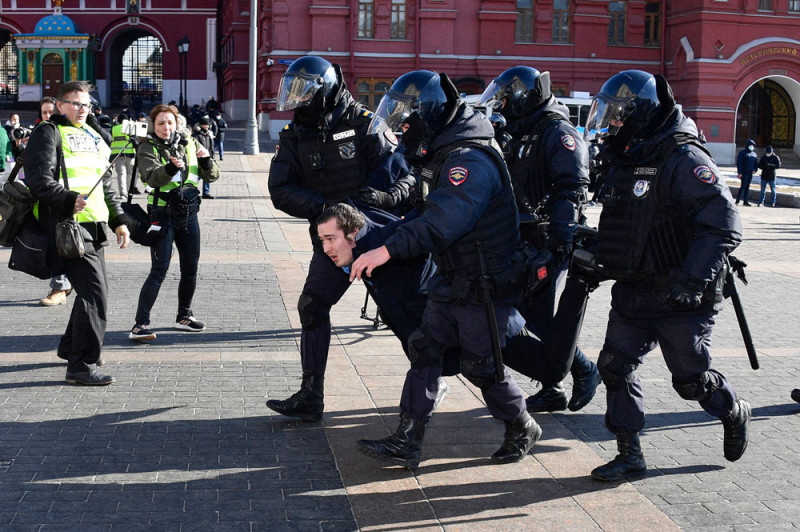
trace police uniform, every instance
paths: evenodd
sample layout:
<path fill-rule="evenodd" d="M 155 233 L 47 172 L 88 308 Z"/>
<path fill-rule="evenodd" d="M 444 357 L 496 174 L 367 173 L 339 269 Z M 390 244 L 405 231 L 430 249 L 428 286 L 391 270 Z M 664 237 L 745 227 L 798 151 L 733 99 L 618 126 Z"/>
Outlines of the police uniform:
<path fill-rule="evenodd" d="M 520 311 L 525 318 L 527 328 L 548 344 L 547 338 L 558 338 L 573 325 L 553 322 L 557 288 L 563 285 L 567 272 L 569 254 L 576 225 L 580 222 L 580 211 L 589 181 L 588 163 L 589 159 L 586 144 L 570 121 L 568 109 L 552 97 L 530 114 L 511 123 L 506 130 L 512 137 L 506 160 L 511 174 L 520 215 L 522 236 L 538 248 L 550 247 L 556 255 L 555 281 L 533 299 L 520 306 Z M 580 380 L 582 393 L 584 384 L 593 391 L 597 381 L 595 366 L 577 349 L 574 355 L 573 374 Z M 550 410 L 553 403 L 562 401 L 560 409 L 566 408 L 566 396 L 559 390 L 555 401 L 542 398 L 543 404 L 531 410 Z M 564 360 L 552 360 L 553 366 L 570 367 L 573 353 L 563 353 Z M 545 215 L 548 225 L 540 226 L 537 214 Z M 557 385 L 557 381 L 543 383 L 546 387 Z M 537 404 L 539 397 L 533 396 L 531 405 Z M 538 206 L 542 211 L 534 213 Z"/>
<path fill-rule="evenodd" d="M 130 140 L 130 136 L 123 133 L 122 124 L 116 124 L 111 129 L 111 159 L 117 157 L 114 163 L 114 170 L 118 185 L 118 190 L 120 197 L 125 198 L 133 176 L 136 151 L 134 144 Z"/>
<path fill-rule="evenodd" d="M 656 138 L 639 142 L 623 153 L 609 149 L 610 170 L 601 197 L 603 208 L 599 224 L 597 261 L 604 276 L 617 281 L 612 288 L 612 305 L 605 340 L 598 363 L 607 391 L 606 427 L 616 434 L 636 434 L 645 426 L 642 388 L 635 371 L 647 353 L 659 345 L 672 376 L 673 387 L 683 399 L 698 401 L 701 407 L 712 416 L 722 418 L 732 412 L 737 396 L 727 379 L 711 367 L 710 342 L 716 315 L 721 307 L 721 287 L 727 256 L 741 241 L 741 224 L 729 190 L 710 156 L 700 147 L 694 123 L 676 110 L 670 122 Z M 668 295 L 676 283 L 688 283 L 704 291 L 701 305 L 697 310 L 677 311 L 667 304 Z"/>
<path fill-rule="evenodd" d="M 442 368 L 442 357 L 448 350 L 458 350 L 462 375 L 480 388 L 492 416 L 507 422 L 518 418 L 526 411 L 522 392 L 506 368 L 500 382 L 495 379 L 495 364 L 485 306 L 478 287 L 481 270 L 475 242 L 482 242 L 487 272 L 495 280 L 494 303 L 500 342 L 504 339 L 509 316 L 512 309 L 514 288 L 503 290 L 502 274 L 514 276 L 520 272 L 511 259 L 519 245 L 518 217 L 510 184 L 498 168 L 501 154 L 492 155 L 487 146 L 494 133 L 491 124 L 481 115 L 475 114 L 463 104 L 451 124 L 436 139 L 429 149 L 428 164 L 419 171 L 432 182 L 421 216 L 406 221 L 385 244 L 393 261 L 432 252 L 437 271 L 429 284 L 429 300 L 424 312 L 421 327 L 409 340 L 409 355 L 412 363 L 406 379 L 401 400 L 401 412 L 425 423 L 431 415 Z"/>
<path fill-rule="evenodd" d="M 87 199 L 86 209 L 74 216 L 80 224 L 87 250 L 81 259 L 57 259 L 52 236 L 47 260 L 54 274 L 66 273 L 77 295 L 66 330 L 59 343 L 57 356 L 68 360 L 67 374 L 90 372 L 89 364 L 97 363 L 100 356 L 106 327 L 107 311 L 107 283 L 103 247 L 107 245 L 106 228 L 109 224 L 113 230 L 124 224 L 126 219 L 111 183 L 110 175 L 106 172 L 110 150 L 98 132 L 86 126 L 77 128 L 59 114 L 54 114 L 49 121 L 57 127 L 45 127 L 46 122 L 33 131 L 26 150 L 24 164 L 26 183 L 35 198 L 40 201 L 39 216 L 52 232 L 56 222 L 73 216 L 73 209 L 78 195 L 86 195 L 102 176 L 102 185 L 97 187 Z M 64 189 L 63 180 L 56 181 L 57 167 L 57 134 L 60 138 L 70 190 Z"/>
<path fill-rule="evenodd" d="M 280 133 L 280 140 L 271 164 L 268 186 L 274 206 L 294 217 L 308 219 L 313 247 L 313 252 L 306 280 L 298 305 L 301 322 L 301 361 L 304 373 L 314 375 L 321 379 L 325 372 L 331 335 L 330 309 L 342 296 L 350 285 L 348 279 L 323 252 L 316 231 L 315 220 L 322 212 L 326 202 L 335 202 L 348 198 L 358 198 L 358 192 L 374 174 L 391 171 L 394 146 L 389 137 L 366 134 L 373 114 L 356 102 L 342 84 L 334 108 L 323 116 L 320 128 L 309 128 L 290 123 Z"/>

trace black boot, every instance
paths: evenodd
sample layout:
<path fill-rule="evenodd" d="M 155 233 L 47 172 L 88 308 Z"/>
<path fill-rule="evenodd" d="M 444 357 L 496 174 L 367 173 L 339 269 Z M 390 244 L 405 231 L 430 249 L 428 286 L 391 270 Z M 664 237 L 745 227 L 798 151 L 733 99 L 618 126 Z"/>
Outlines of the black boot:
<path fill-rule="evenodd" d="M 401 414 L 399 426 L 394 434 L 381 440 L 359 440 L 357 443 L 360 450 L 367 455 L 376 459 L 405 467 L 413 470 L 418 468 L 420 460 L 422 442 L 425 429 L 425 422 L 412 418 L 406 414 Z"/>
<path fill-rule="evenodd" d="M 618 433 L 616 435 L 619 454 L 610 462 L 602 466 L 595 468 L 591 473 L 592 478 L 602 481 L 615 481 L 638 477 L 644 475 L 646 471 L 646 464 L 641 449 L 639 437 L 638 433 Z"/>
<path fill-rule="evenodd" d="M 791 398 L 795 401 L 799 403 L 800 403 L 800 389 L 793 389 L 791 393 Z"/>
<path fill-rule="evenodd" d="M 587 405 L 591 401 L 595 394 L 597 387 L 601 381 L 601 377 L 596 364 L 586 358 L 584 354 L 578 349 L 576 350 L 573 363 L 570 369 L 573 379 L 572 395 L 569 401 L 568 406 L 569 410 L 574 412 L 580 410 Z"/>
<path fill-rule="evenodd" d="M 531 396 L 526 399 L 526 405 L 527 411 L 531 413 L 542 412 L 564 411 L 567 408 L 568 400 L 563 384 L 559 383 L 549 386 L 545 386 L 537 393 Z"/>
<path fill-rule="evenodd" d="M 265 405 L 275 411 L 286 416 L 299 418 L 305 421 L 319 421 L 322 417 L 324 409 L 324 377 L 318 376 L 310 372 L 304 372 L 300 390 L 285 400 L 268 400 Z"/>
<path fill-rule="evenodd" d="M 751 416 L 751 408 L 748 402 L 742 399 L 737 399 L 731 412 L 726 416 L 721 418 L 724 428 L 724 455 L 727 460 L 733 462 L 739 459 L 744 453 L 748 444 L 748 433 L 749 423 Z"/>
<path fill-rule="evenodd" d="M 523 412 L 518 418 L 505 422 L 506 427 L 504 440 L 500 447 L 491 457 L 493 462 L 503 464 L 517 462 L 524 458 L 542 434 L 542 429 L 527 412 Z"/>

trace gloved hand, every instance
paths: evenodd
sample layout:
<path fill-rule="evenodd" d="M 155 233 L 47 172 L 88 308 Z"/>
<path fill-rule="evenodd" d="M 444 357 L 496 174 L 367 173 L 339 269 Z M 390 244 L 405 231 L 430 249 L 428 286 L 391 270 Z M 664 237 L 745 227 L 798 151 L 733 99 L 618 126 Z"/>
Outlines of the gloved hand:
<path fill-rule="evenodd" d="M 396 206 L 397 200 L 392 194 L 375 189 L 371 187 L 364 187 L 359 190 L 359 198 L 368 205 L 383 209 L 390 209 Z"/>
<path fill-rule="evenodd" d="M 695 310 L 701 306 L 704 286 L 703 283 L 695 279 L 691 278 L 685 281 L 680 281 L 674 285 L 667 297 L 666 303 L 677 311 L 690 311 Z"/>
<path fill-rule="evenodd" d="M 545 244 L 548 250 L 553 254 L 554 260 L 554 264 L 559 265 L 563 263 L 572 253 L 572 243 L 563 241 L 553 237 L 548 237 Z"/>

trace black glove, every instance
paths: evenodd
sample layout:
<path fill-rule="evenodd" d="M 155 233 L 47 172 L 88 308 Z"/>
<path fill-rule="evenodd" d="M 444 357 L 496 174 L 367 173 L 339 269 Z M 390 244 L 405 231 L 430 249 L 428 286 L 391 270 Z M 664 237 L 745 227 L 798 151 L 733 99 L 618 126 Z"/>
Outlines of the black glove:
<path fill-rule="evenodd" d="M 548 237 L 545 244 L 548 250 L 553 254 L 554 260 L 554 264 L 559 265 L 563 263 L 572 253 L 572 243 L 563 241 L 552 237 Z"/>
<path fill-rule="evenodd" d="M 383 209 L 390 209 L 396 206 L 397 200 L 392 194 L 375 189 L 371 187 L 364 187 L 359 190 L 359 197 L 361 201 L 371 206 Z"/>
<path fill-rule="evenodd" d="M 690 278 L 685 281 L 680 281 L 674 285 L 667 297 L 666 303 L 671 307 L 679 311 L 690 311 L 695 310 L 701 306 L 704 287 L 702 282 L 695 279 Z"/>

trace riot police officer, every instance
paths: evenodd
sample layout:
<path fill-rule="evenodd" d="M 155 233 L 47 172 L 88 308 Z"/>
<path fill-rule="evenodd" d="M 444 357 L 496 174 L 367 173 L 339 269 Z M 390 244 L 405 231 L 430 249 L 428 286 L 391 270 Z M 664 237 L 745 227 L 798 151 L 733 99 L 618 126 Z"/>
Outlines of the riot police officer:
<path fill-rule="evenodd" d="M 586 197 L 586 188 L 589 183 L 589 157 L 586 145 L 569 119 L 569 110 L 552 96 L 549 74 L 527 66 L 515 66 L 501 73 L 486 89 L 476 105 L 488 107 L 504 116 L 507 123 L 504 132 L 511 137 L 506 157 L 520 214 L 522 237 L 538 248 L 548 247 L 554 254 L 559 279 L 532 301 L 520 306 L 527 328 L 547 344 L 547 336 L 556 337 L 560 334 L 558 326 L 553 322 L 557 288 L 564 280 L 571 252 L 575 227 L 580 221 L 582 205 Z M 590 402 L 600 381 L 596 365 L 587 359 L 580 349 L 576 348 L 570 369 L 574 380 L 572 396 L 568 402 L 563 385 L 559 382 L 543 382 L 541 390 L 526 400 L 529 412 L 569 410 L 578 411 Z M 563 353 L 564 358 L 574 353 Z"/>
<path fill-rule="evenodd" d="M 282 414 L 310 421 L 320 420 L 324 409 L 324 377 L 331 335 L 330 310 L 348 288 L 349 281 L 323 252 L 313 221 L 321 214 L 325 205 L 364 195 L 372 205 L 389 209 L 406 199 L 414 180 L 401 156 L 393 153 L 397 140 L 391 132 L 381 136 L 368 134 L 367 130 L 373 114 L 354 100 L 345 85 L 340 67 L 318 56 L 306 56 L 294 61 L 281 79 L 277 105 L 278 110 L 294 110 L 293 121 L 280 132 L 280 140 L 272 161 L 268 183 L 273 203 L 279 209 L 293 216 L 309 220 L 311 237 L 314 249 L 307 276 L 298 304 L 302 329 L 300 343 L 302 374 L 301 389 L 286 400 L 268 400 L 266 406 Z M 373 183 L 385 183 L 387 188 L 379 190 L 369 186 Z"/>
<path fill-rule="evenodd" d="M 676 107 L 671 89 L 664 77 L 630 69 L 610 78 L 595 97 L 586 126 L 587 141 L 599 136 L 606 137 L 605 155 L 611 166 L 601 194 L 602 205 L 596 261 L 603 277 L 615 280 L 606 337 L 597 363 L 607 390 L 606 427 L 616 436 L 619 453 L 612 461 L 591 471 L 592 478 L 607 482 L 641 475 L 647 470 L 638 435 L 645 423 L 642 388 L 635 371 L 648 352 L 660 345 L 674 388 L 683 399 L 697 401 L 708 414 L 720 418 L 724 427 L 724 455 L 729 462 L 741 458 L 747 446 L 751 405 L 738 397 L 728 380 L 711 366 L 710 341 L 716 315 L 721 308 L 723 283 L 729 254 L 742 241 L 741 224 L 733 199 L 712 158 L 698 140 L 696 125 Z"/>
<path fill-rule="evenodd" d="M 351 277 L 367 275 L 386 262 L 431 253 L 438 270 L 428 285 L 429 296 L 420 327 L 407 341 L 411 368 L 407 374 L 401 400 L 401 418 L 396 434 L 382 440 L 361 440 L 358 447 L 370 457 L 411 468 L 418 467 L 425 427 L 431 415 L 444 356 L 455 351 L 459 357 L 461 374 L 480 389 L 491 414 L 506 423 L 505 440 L 491 458 L 498 464 L 521 461 L 541 434 L 541 429 L 526 411 L 522 392 L 507 369 L 502 366 L 500 350 L 524 265 L 519 259 L 520 241 L 517 210 L 507 169 L 493 139 L 494 131 L 488 119 L 459 100 L 457 90 L 446 75 L 427 71 L 412 71 L 398 78 L 381 101 L 371 128 L 403 128 L 402 141 L 407 159 L 427 183 L 428 192 L 421 215 L 406 218 L 384 245 L 360 256 L 353 264 Z"/>

